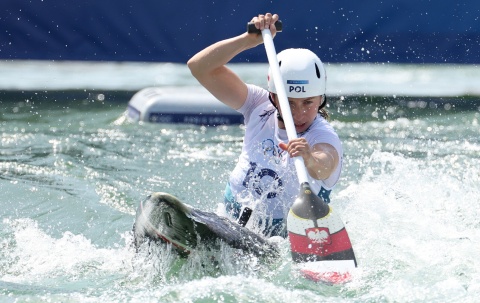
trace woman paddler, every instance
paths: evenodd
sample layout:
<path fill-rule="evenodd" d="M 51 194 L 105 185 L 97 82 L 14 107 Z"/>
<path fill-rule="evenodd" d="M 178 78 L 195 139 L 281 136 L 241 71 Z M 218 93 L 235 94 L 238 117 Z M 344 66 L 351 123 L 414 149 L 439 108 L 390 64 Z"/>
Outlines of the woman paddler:
<path fill-rule="evenodd" d="M 333 128 L 328 121 L 328 114 L 326 110 L 326 75 L 324 65 L 315 53 L 306 49 L 291 48 L 278 52 L 278 59 L 298 138 L 288 141 L 277 94 L 270 70 L 268 76 L 268 89 L 243 82 L 226 64 L 240 53 L 263 43 L 262 34 L 246 33 L 214 43 L 193 56 L 187 63 L 192 74 L 201 84 L 220 101 L 243 114 L 246 128 L 243 147 L 237 163 L 229 178 L 225 192 L 225 209 L 230 216 L 238 220 L 246 210 L 253 209 L 250 226 L 256 226 L 264 234 L 268 236 L 280 235 L 286 237 L 286 218 L 289 210 L 299 192 L 298 181 L 291 157 L 303 157 L 309 176 L 309 183 L 314 191 L 326 202 L 330 202 L 330 192 L 339 179 L 341 173 L 343 153 L 341 141 Z M 267 13 L 255 16 L 252 20 L 258 30 L 268 28 L 275 37 L 276 31 L 274 24 L 280 17 L 276 14 Z"/>

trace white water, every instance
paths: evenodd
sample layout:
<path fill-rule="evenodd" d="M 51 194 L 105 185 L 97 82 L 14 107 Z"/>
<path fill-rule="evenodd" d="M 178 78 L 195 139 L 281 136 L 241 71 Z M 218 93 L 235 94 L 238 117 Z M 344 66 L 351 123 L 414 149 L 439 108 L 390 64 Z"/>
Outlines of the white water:
<path fill-rule="evenodd" d="M 137 204 L 152 191 L 167 191 L 196 207 L 212 211 L 221 199 L 226 179 L 241 149 L 243 129 L 236 126 L 209 128 L 197 126 L 130 124 L 121 119 L 127 104 L 97 106 L 92 109 L 89 104 L 72 102 L 65 106 L 46 104 L 33 107 L 3 108 L 0 117 L 1 140 L 0 165 L 0 302 L 329 302 L 476 302 L 480 296 L 479 225 L 480 169 L 479 112 L 430 109 L 401 118 L 377 115 L 377 108 L 360 119 L 351 113 L 369 108 L 350 108 L 344 113 L 332 111 L 333 123 L 343 141 L 345 152 L 345 165 L 341 181 L 332 194 L 332 206 L 339 211 L 349 233 L 359 265 L 353 281 L 341 286 L 330 286 L 303 280 L 293 269 L 286 242 L 282 243 L 282 257 L 267 264 L 254 258 L 242 257 L 226 247 L 216 255 L 218 268 L 200 253 L 187 260 L 180 260 L 166 247 L 136 252 L 132 246 L 131 229 Z M 174 74 L 183 74 L 183 67 Z M 189 84 L 188 79 L 178 85 Z"/>

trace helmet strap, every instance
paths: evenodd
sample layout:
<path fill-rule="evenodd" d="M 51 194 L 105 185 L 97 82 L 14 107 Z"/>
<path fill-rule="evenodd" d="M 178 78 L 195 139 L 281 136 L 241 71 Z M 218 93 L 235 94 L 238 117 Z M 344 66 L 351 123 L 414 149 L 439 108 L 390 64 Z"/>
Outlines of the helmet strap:
<path fill-rule="evenodd" d="M 327 104 L 327 98 L 326 94 L 324 95 L 323 96 L 323 101 L 319 107 L 318 111 L 319 111 L 324 108 Z"/>
<path fill-rule="evenodd" d="M 278 111 L 277 109 L 277 119 L 280 121 L 284 123 L 283 117 L 282 117 Z"/>
<path fill-rule="evenodd" d="M 273 100 L 272 95 L 275 94 L 270 92 L 269 97 L 269 99 L 273 106 L 276 108 L 277 112 L 277 119 L 282 122 L 284 122 L 283 117 L 282 117 L 278 108 Z"/>

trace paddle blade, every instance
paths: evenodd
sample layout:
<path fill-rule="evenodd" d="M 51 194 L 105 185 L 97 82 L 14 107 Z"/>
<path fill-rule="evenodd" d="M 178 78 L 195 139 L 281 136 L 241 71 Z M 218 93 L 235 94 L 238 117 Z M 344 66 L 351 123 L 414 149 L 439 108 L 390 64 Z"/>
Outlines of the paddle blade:
<path fill-rule="evenodd" d="M 352 246 L 347 232 L 341 219 L 338 214 L 319 197 L 312 192 L 309 184 L 306 182 L 301 184 L 300 194 L 291 208 L 287 218 L 287 227 L 291 248 L 292 257 L 293 261 L 299 263 L 304 262 L 308 262 L 344 260 L 352 260 L 355 268 L 356 261 Z"/>
<path fill-rule="evenodd" d="M 354 278 L 352 273 L 355 268 L 354 260 L 338 260 L 336 261 L 321 261 L 301 263 L 297 265 L 300 272 L 304 277 L 315 282 L 319 282 L 332 285 L 335 284 L 343 284 L 349 282 Z"/>

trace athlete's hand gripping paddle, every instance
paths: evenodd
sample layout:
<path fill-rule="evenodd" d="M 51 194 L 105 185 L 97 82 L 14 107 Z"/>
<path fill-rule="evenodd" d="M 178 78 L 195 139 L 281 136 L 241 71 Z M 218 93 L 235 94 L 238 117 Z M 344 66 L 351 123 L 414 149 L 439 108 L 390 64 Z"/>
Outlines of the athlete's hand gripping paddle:
<path fill-rule="evenodd" d="M 287 219 L 287 227 L 291 248 L 292 258 L 299 266 L 303 275 L 312 280 L 330 283 L 340 283 L 348 281 L 351 277 L 351 272 L 356 266 L 356 260 L 348 234 L 339 215 L 311 190 L 307 171 L 302 157 L 293 157 L 300 186 L 300 192 L 289 212 Z M 278 97 L 289 141 L 295 139 L 297 135 L 278 61 L 270 29 L 265 29 L 261 32 Z M 257 33 L 260 31 L 250 22 L 247 27 L 249 33 Z M 282 31 L 282 25 L 279 20 L 276 24 L 277 31 Z"/>

